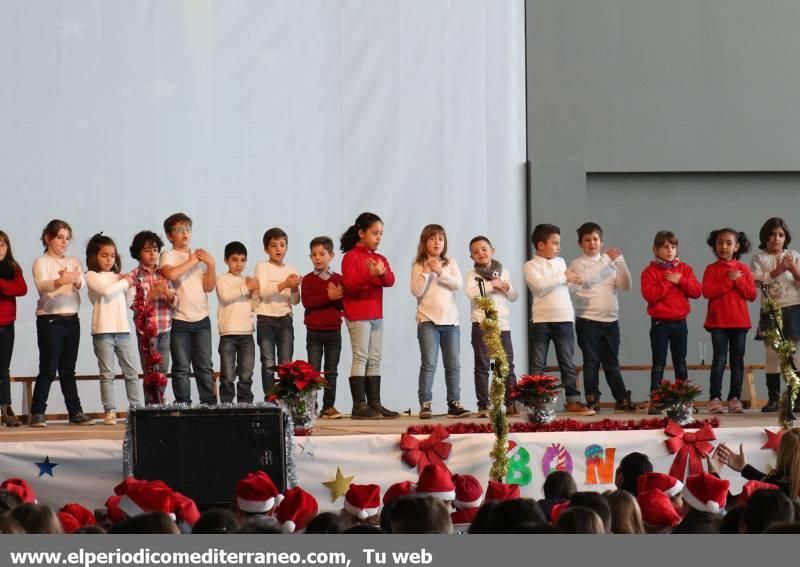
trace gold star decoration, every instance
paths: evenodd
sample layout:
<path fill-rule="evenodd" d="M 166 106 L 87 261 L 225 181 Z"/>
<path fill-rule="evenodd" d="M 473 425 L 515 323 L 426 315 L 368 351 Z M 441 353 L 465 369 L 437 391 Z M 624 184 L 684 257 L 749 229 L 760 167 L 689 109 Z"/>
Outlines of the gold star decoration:
<path fill-rule="evenodd" d="M 331 495 L 331 502 L 335 502 L 339 498 L 345 495 L 349 487 L 353 480 L 355 475 L 345 477 L 339 467 L 337 467 L 335 480 L 333 480 L 322 482 L 330 491 Z"/>

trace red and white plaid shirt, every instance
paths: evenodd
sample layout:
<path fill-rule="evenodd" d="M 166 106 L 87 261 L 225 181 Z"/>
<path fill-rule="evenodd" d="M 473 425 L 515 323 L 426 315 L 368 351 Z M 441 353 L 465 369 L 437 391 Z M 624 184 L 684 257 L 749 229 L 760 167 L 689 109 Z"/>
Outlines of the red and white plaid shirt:
<path fill-rule="evenodd" d="M 178 301 L 177 294 L 175 294 L 172 302 L 167 301 L 164 297 L 158 297 L 153 303 L 155 307 L 155 320 L 158 334 L 170 331 L 172 324 L 173 310 Z M 149 294 L 150 290 L 154 284 L 161 281 L 166 282 L 170 290 L 174 290 L 173 284 L 163 276 L 157 268 L 151 271 L 140 265 L 132 273 L 135 280 L 142 285 L 145 295 Z M 128 290 L 132 297 L 135 297 L 136 289 L 136 285 Z"/>

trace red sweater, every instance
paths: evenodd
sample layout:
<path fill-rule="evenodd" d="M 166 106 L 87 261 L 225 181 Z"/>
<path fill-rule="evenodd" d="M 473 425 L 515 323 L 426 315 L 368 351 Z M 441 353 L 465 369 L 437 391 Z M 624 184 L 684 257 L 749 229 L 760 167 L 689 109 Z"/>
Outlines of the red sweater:
<path fill-rule="evenodd" d="M 342 300 L 333 301 L 328 298 L 327 288 L 330 283 L 342 286 L 343 280 L 342 275 L 331 272 L 330 278 L 325 280 L 312 272 L 303 277 L 301 289 L 301 300 L 305 310 L 304 323 L 309 330 L 322 331 L 338 330 L 341 326 Z"/>
<path fill-rule="evenodd" d="M 688 264 L 681 262 L 671 270 L 660 268 L 656 262 L 652 261 L 641 274 L 641 292 L 648 305 L 647 310 L 648 315 L 654 319 L 663 320 L 681 320 L 686 318 L 690 311 L 689 299 L 695 299 L 700 297 L 702 289 L 692 269 Z M 667 271 L 680 272 L 681 277 L 677 285 L 666 279 L 665 275 Z"/>
<path fill-rule="evenodd" d="M 708 299 L 708 311 L 704 325 L 706 329 L 719 328 L 750 329 L 751 323 L 747 303 L 756 300 L 757 293 L 753 277 L 748 267 L 744 264 L 734 260 L 730 262 L 720 260 L 706 267 L 703 277 L 703 296 Z M 742 276 L 735 280 L 731 280 L 728 276 L 728 271 L 742 271 Z"/>
<path fill-rule="evenodd" d="M 371 251 L 361 244 L 357 245 L 345 254 L 342 261 L 342 271 L 344 287 L 344 295 L 343 302 L 345 318 L 351 321 L 378 319 L 383 318 L 382 305 L 383 287 L 392 287 L 395 282 L 395 277 L 385 257 L 375 252 Z M 372 276 L 369 271 L 367 259 L 383 262 L 386 268 L 384 275 L 380 277 Z"/>
<path fill-rule="evenodd" d="M 14 277 L 10 280 L 0 278 L 0 325 L 8 325 L 12 323 L 16 320 L 16 297 L 27 295 L 27 286 L 20 268 L 17 265 L 14 270 Z"/>

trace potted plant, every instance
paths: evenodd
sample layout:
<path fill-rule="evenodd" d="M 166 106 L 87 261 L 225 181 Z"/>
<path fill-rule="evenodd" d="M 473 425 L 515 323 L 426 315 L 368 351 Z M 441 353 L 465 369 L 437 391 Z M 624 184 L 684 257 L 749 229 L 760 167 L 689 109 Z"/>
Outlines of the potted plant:
<path fill-rule="evenodd" d="M 537 423 L 548 423 L 555 419 L 556 414 L 555 403 L 563 386 L 557 377 L 546 375 L 523 375 L 515 386 L 510 387 L 509 398 L 517 403 L 518 409 L 525 414 L 530 422 Z"/>
<path fill-rule="evenodd" d="M 702 392 L 702 388 L 691 383 L 689 379 L 682 380 L 677 379 L 673 382 L 666 380 L 662 380 L 658 389 L 651 393 L 651 402 L 657 404 L 665 410 L 668 418 L 680 425 L 685 425 L 693 420 L 693 403 L 696 397 Z"/>
<path fill-rule="evenodd" d="M 293 417 L 296 433 L 302 430 L 309 432 L 313 427 L 316 415 L 315 411 L 316 391 L 323 388 L 327 383 L 324 377 L 324 372 L 317 371 L 311 364 L 302 360 L 295 361 L 276 365 L 270 368 L 276 372 L 275 382 L 267 397 L 268 401 L 276 401 L 286 407 Z"/>

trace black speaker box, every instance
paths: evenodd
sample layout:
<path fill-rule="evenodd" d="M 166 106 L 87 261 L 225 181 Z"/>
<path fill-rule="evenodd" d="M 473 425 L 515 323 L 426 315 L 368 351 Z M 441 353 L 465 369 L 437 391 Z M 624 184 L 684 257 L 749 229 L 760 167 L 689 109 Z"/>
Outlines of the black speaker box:
<path fill-rule="evenodd" d="M 202 508 L 228 505 L 234 497 L 236 483 L 247 473 L 262 470 L 270 476 L 280 492 L 285 491 L 287 483 L 285 441 L 285 421 L 280 408 L 243 408 L 140 409 L 131 413 L 132 453 L 132 469 L 135 479 L 161 480 L 174 489 L 193 499 Z"/>

